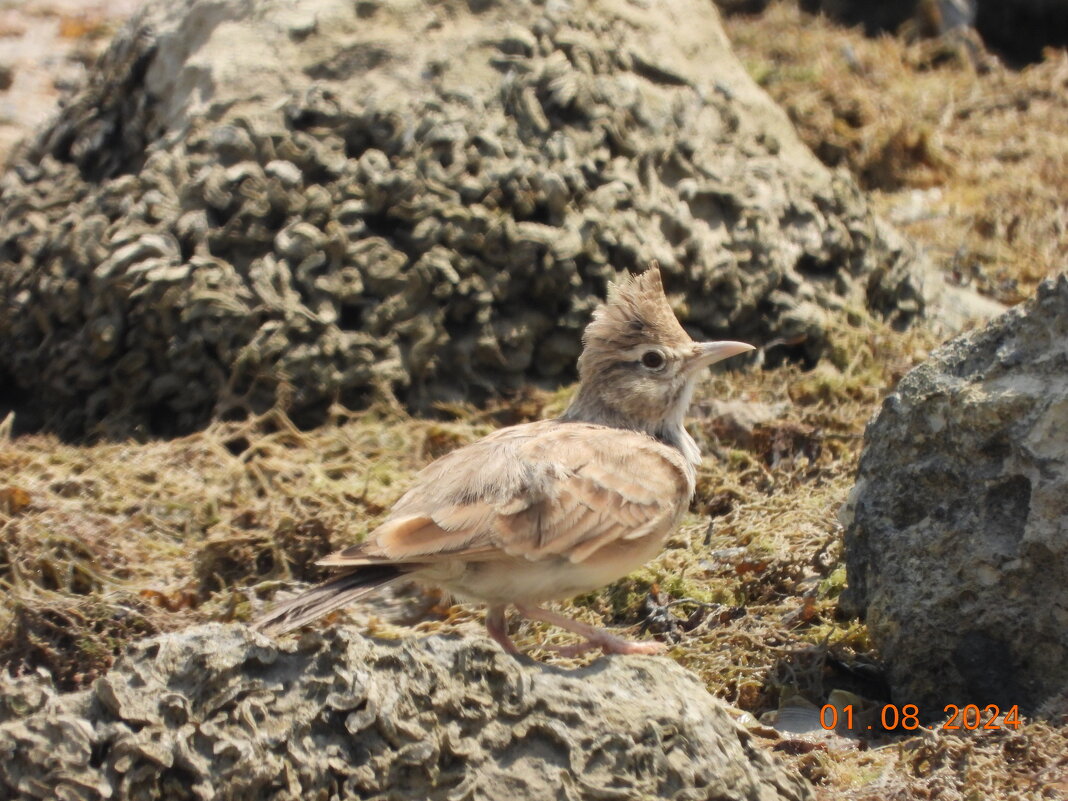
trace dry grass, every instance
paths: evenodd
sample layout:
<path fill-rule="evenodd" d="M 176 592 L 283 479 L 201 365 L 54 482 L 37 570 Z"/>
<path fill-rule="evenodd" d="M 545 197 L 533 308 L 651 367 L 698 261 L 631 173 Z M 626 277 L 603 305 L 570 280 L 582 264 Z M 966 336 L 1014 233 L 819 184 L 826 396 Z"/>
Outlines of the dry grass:
<path fill-rule="evenodd" d="M 875 208 L 924 245 L 951 277 L 1005 303 L 1013 304 L 1031 295 L 1038 281 L 1068 266 L 1068 66 L 1068 51 L 1050 51 L 1043 62 L 1018 71 L 1005 68 L 974 39 L 962 36 L 912 41 L 890 36 L 869 39 L 819 18 L 803 14 L 793 3 L 776 2 L 760 17 L 733 16 L 725 22 L 736 51 L 755 79 L 785 108 L 807 144 L 829 165 L 848 167 L 870 192 Z"/>

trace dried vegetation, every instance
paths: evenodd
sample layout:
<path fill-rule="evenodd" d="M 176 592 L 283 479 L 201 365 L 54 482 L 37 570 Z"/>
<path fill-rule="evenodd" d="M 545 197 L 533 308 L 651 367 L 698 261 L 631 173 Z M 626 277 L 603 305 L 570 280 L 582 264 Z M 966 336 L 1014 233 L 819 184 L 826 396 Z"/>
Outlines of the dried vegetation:
<path fill-rule="evenodd" d="M 807 144 L 827 165 L 848 167 L 868 191 L 876 209 L 924 246 L 954 279 L 1010 305 L 1030 296 L 1039 280 L 1064 268 L 1068 255 L 1068 145 L 1068 51 L 1049 49 L 1043 61 L 1019 70 L 1008 69 L 972 35 L 958 33 L 935 39 L 884 36 L 871 39 L 800 11 L 793 2 L 775 2 L 760 17 L 731 16 L 726 23 L 733 46 L 755 79 L 785 108 Z"/>
<path fill-rule="evenodd" d="M 1061 711 L 1012 731 L 872 738 L 780 736 L 755 720 L 775 710 L 825 704 L 831 689 L 847 690 L 875 711 L 888 700 L 862 623 L 836 618 L 836 598 L 845 581 L 836 513 L 851 484 L 864 424 L 885 393 L 935 342 L 922 328 L 900 335 L 856 309 L 831 331 L 829 357 L 807 373 L 796 367 L 717 374 L 698 402 L 694 430 L 707 454 L 693 512 L 658 560 L 622 582 L 567 605 L 578 617 L 646 630 L 674 645 L 670 655 L 701 676 L 710 690 L 752 716 L 749 725 L 830 799 L 992 798 L 1051 799 L 1068 797 L 1068 717 Z M 47 435 L 12 438 L 0 425 L 0 659 L 12 674 L 46 668 L 64 689 L 85 686 L 134 638 L 209 620 L 246 620 L 294 582 L 319 578 L 313 561 L 328 550 L 358 539 L 378 521 L 421 465 L 497 427 L 560 412 L 566 402 L 567 392 L 523 394 L 507 407 L 440 407 L 441 420 L 412 419 L 384 400 L 361 414 L 333 408 L 327 424 L 313 431 L 296 430 L 281 407 L 244 422 L 219 422 L 180 440 L 74 446 Z M 951 275 L 1009 303 L 1024 296 L 1068 255 L 1068 108 L 1063 104 L 1068 58 L 1060 52 L 1019 73 L 973 59 L 968 45 L 871 39 L 798 14 L 793 5 L 775 4 L 763 16 L 729 18 L 728 27 L 740 55 L 763 85 L 786 107 L 816 153 L 861 175 L 881 208 L 934 253 Z M 439 603 L 416 615 L 417 632 L 479 631 L 478 611 Z M 547 647 L 567 640 L 560 631 L 524 621 L 516 642 L 540 659 L 561 661 Z M 732 426 L 720 403 L 726 400 L 774 412 L 754 426 Z M 403 636 L 395 615 L 348 611 L 377 636 Z"/>
<path fill-rule="evenodd" d="M 1062 101 L 1068 89 L 1068 52 L 1049 49 L 1043 61 L 1019 70 L 1007 69 L 971 35 L 958 33 L 930 40 L 907 36 L 870 38 L 800 11 L 793 2 L 773 2 L 762 15 L 734 15 L 725 20 L 733 46 L 753 76 L 788 113 L 805 141 L 827 165 L 850 170 L 864 186 L 875 208 L 924 247 L 949 278 L 1009 305 L 1032 295 L 1038 281 L 1068 268 L 1068 106 Z M 830 739 L 817 745 L 775 745 L 831 799 L 993 798 L 1058 799 L 1068 798 L 1068 715 L 1051 707 L 1047 722 L 1028 721 L 1020 730 L 959 734 L 938 730 L 915 737 L 866 743 L 860 748 Z M 878 656 L 865 647 L 863 625 L 828 617 L 826 642 L 809 641 L 828 652 L 807 677 L 879 702 L 866 661 Z M 905 342 L 892 341 L 879 348 L 880 358 L 917 351 Z M 897 377 L 892 369 L 881 375 L 868 375 L 872 388 L 891 388 Z M 840 385 L 828 387 L 827 405 L 842 413 Z M 827 510 L 844 498 L 849 480 L 826 496 Z M 820 589 L 832 593 L 844 576 L 835 568 Z M 819 692 L 799 681 L 803 698 L 820 704 Z M 792 509 L 802 508 L 809 497 L 789 497 Z M 851 682 L 834 673 L 844 666 L 851 672 Z M 806 663 L 791 658 L 791 669 Z M 793 592 L 795 605 L 805 597 Z"/>

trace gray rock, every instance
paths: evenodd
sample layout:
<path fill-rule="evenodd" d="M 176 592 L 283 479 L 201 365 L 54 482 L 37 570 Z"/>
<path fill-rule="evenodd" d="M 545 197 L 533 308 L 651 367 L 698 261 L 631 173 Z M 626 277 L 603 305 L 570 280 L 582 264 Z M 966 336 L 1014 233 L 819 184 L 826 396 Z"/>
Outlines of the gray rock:
<path fill-rule="evenodd" d="M 808 787 L 771 761 L 695 678 L 670 660 L 637 657 L 602 659 L 582 670 L 566 671 L 513 659 L 488 640 L 432 637 L 399 641 L 370 640 L 343 627 L 280 645 L 242 627 L 213 624 L 145 641 L 134 648 L 89 690 L 64 696 L 41 690 L 31 680 L 0 677 L 1 696 L 17 699 L 0 709 L 0 796 L 15 799 L 301 799 L 324 798 L 411 799 L 572 799 L 641 798 L 767 801 L 811 798 Z"/>
<path fill-rule="evenodd" d="M 990 703 L 1032 710 L 1068 687 L 1068 276 L 1042 283 L 1035 299 L 1002 315 L 983 329 L 951 341 L 905 377 L 868 427 L 857 482 L 843 511 L 849 587 L 841 599 L 846 611 L 866 613 L 869 628 L 886 661 L 896 702 L 918 704 L 925 715 L 938 717 L 946 704 Z"/>
<path fill-rule="evenodd" d="M 533 381 L 552 386 L 572 378 L 582 329 L 609 279 L 659 260 L 682 320 L 698 338 L 801 339 L 773 356 L 816 363 L 827 345 L 825 310 L 863 305 L 903 326 L 923 312 L 925 300 L 911 250 L 873 215 L 851 179 L 829 173 L 800 142 L 784 114 L 756 87 L 732 53 L 711 3 L 683 0 L 670 10 L 639 0 L 382 2 L 257 0 L 150 0 L 115 40 L 88 82 L 0 176 L 0 385 L 21 429 L 47 427 L 66 435 L 172 434 L 197 428 L 213 417 L 264 410 L 285 394 L 299 424 L 316 424 L 335 400 L 356 407 L 386 388 L 419 412 L 443 400 L 480 401 Z"/>

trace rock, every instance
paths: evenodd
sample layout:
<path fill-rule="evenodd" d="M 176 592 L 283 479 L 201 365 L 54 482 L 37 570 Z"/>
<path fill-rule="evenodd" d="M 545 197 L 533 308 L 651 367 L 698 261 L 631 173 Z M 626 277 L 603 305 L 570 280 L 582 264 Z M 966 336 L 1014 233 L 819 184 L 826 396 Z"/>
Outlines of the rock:
<path fill-rule="evenodd" d="M 841 600 L 846 611 L 865 613 L 871 634 L 886 661 L 896 703 L 916 703 L 926 717 L 940 717 L 946 704 L 996 704 L 1031 711 L 1068 686 L 1068 276 L 1043 283 L 1035 299 L 1000 316 L 983 329 L 951 341 L 905 377 L 868 427 L 856 485 L 843 509 L 848 586 Z"/>
<path fill-rule="evenodd" d="M 937 294 L 932 293 L 928 305 L 928 313 L 936 323 L 935 328 L 944 332 L 955 333 L 981 325 L 1005 312 L 1009 307 L 980 293 L 974 287 L 954 285 L 944 281 L 939 287 Z"/>
<path fill-rule="evenodd" d="M 262 411 L 284 395 L 298 424 L 315 425 L 335 401 L 357 407 L 387 389 L 418 412 L 442 401 L 481 401 L 534 381 L 550 387 L 574 378 L 574 354 L 591 311 L 616 273 L 660 262 L 680 317 L 696 337 L 765 340 L 801 335 L 800 358 L 814 364 L 826 350 L 827 310 L 859 304 L 904 326 L 924 312 L 923 279 L 908 245 L 874 217 L 852 179 L 828 172 L 800 142 L 784 114 L 752 81 L 733 55 L 711 3 L 683 0 L 670 11 L 638 0 L 377 2 L 303 0 L 298 11 L 282 0 L 150 0 L 119 34 L 87 83 L 0 177 L 0 387 L 0 412 L 15 406 L 20 430 L 48 428 L 66 435 L 176 435 L 219 417 Z"/>
<path fill-rule="evenodd" d="M 772 762 L 693 676 L 669 660 L 639 657 L 603 659 L 574 672 L 514 660 L 489 640 L 429 637 L 399 641 L 372 640 L 343 627 L 281 645 L 239 626 L 211 624 L 145 641 L 135 647 L 87 691 L 59 696 L 27 680 L 0 677 L 1 697 L 17 700 L 0 708 L 0 796 L 15 799 L 303 799 L 307 798 L 532 799 L 664 798 L 763 801 L 811 798 L 807 785 Z"/>

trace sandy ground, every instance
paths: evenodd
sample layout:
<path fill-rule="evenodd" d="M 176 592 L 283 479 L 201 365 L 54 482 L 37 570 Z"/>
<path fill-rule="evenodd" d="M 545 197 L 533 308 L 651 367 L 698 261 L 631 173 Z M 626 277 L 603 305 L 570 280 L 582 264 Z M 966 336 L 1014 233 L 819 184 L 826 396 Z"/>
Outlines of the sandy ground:
<path fill-rule="evenodd" d="M 0 0 L 0 164 L 6 161 L 12 149 L 25 135 L 44 122 L 54 113 L 63 90 L 84 80 L 87 67 L 106 46 L 113 32 L 141 4 L 143 0 Z"/>

